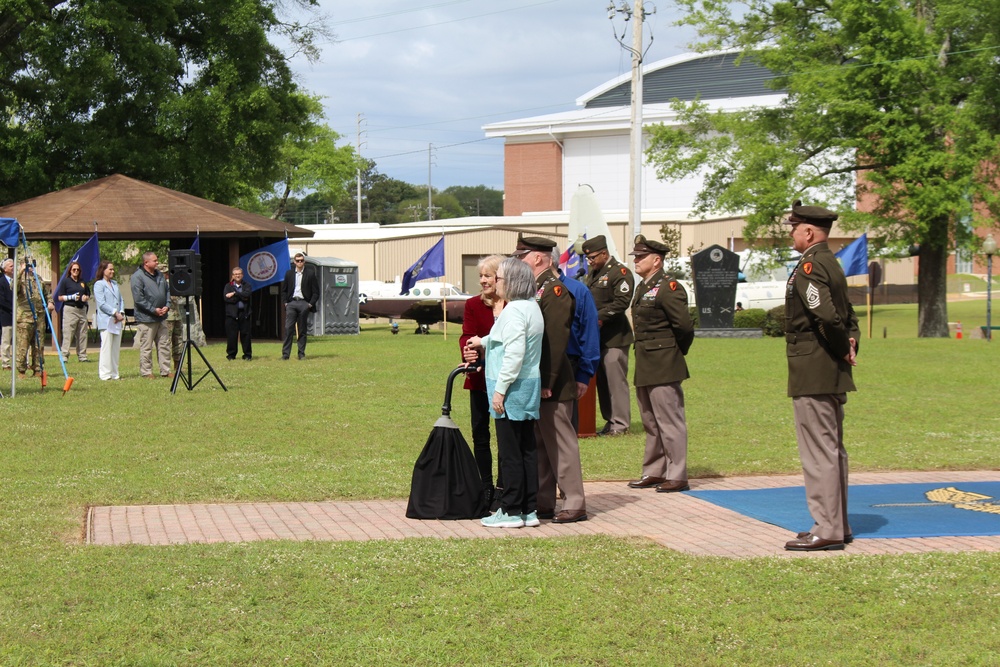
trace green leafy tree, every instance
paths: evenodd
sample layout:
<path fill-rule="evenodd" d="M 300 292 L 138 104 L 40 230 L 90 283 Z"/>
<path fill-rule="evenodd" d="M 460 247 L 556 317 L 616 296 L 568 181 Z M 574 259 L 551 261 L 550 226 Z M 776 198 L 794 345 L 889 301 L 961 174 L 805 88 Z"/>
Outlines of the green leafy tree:
<path fill-rule="evenodd" d="M 467 216 L 503 216 L 503 192 L 483 185 L 477 186 L 451 186 L 444 189 L 443 194 L 453 195 L 460 203 Z"/>
<path fill-rule="evenodd" d="M 756 108 L 733 113 L 710 113 L 704 103 L 674 104 L 684 125 L 653 128 L 648 156 L 661 178 L 679 179 L 704 170 L 707 174 L 695 205 L 699 213 L 718 212 L 747 216 L 747 238 L 787 247 L 787 233 L 777 225 L 793 200 L 799 197 L 840 210 L 845 228 L 868 231 L 875 244 L 899 249 L 919 244 L 919 336 L 948 336 L 945 271 L 950 250 L 975 243 L 968 220 L 979 226 L 993 225 L 1000 208 L 996 191 L 1000 120 L 1000 3 L 995 0 L 750 0 L 738 8 L 724 0 L 677 0 L 686 14 L 680 23 L 697 27 L 701 38 L 698 49 L 735 49 L 780 75 L 772 84 L 788 94 L 777 108 Z"/>
<path fill-rule="evenodd" d="M 297 89 L 285 53 L 273 43 L 282 34 L 292 49 L 316 55 L 312 44 L 322 25 L 289 23 L 278 14 L 284 5 L 273 0 L 151 0 L 146 2 L 31 0 L 5 0 L 0 11 L 0 202 L 16 201 L 117 172 L 227 204 L 248 200 L 271 188 L 281 177 L 278 155 L 286 138 L 310 126 L 310 100 Z M 316 0 L 290 0 L 288 4 L 310 9 Z"/>
<path fill-rule="evenodd" d="M 421 196 L 421 191 L 415 186 L 400 180 L 376 173 L 372 178 L 370 185 L 365 196 L 365 202 L 367 221 L 385 224 L 393 224 L 410 220 L 406 211 L 400 209 L 400 203 L 406 200 L 417 199 Z"/>
<path fill-rule="evenodd" d="M 322 105 L 314 97 L 310 102 L 311 123 L 286 136 L 279 154 L 279 167 L 281 176 L 272 217 L 277 218 L 284 214 L 289 196 L 294 193 L 301 194 L 312 191 L 327 201 L 347 197 L 346 185 L 355 178 L 356 164 L 354 149 L 349 145 L 336 146 L 340 135 L 318 121 L 322 118 Z"/>

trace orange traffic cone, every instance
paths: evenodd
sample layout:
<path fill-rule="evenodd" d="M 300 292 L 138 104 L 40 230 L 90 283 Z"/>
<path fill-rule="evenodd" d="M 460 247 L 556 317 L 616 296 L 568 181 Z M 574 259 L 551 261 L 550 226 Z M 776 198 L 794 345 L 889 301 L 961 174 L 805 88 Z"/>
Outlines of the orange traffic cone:
<path fill-rule="evenodd" d="M 959 340 L 963 339 L 962 325 L 960 321 L 958 321 L 956 327 L 956 339 Z"/>

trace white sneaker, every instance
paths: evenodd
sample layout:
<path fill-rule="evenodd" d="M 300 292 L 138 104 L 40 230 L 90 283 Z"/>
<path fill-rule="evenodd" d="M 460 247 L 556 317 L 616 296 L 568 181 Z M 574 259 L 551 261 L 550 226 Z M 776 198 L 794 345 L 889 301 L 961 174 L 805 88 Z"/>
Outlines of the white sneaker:
<path fill-rule="evenodd" d="M 481 519 L 481 524 L 486 527 L 501 528 L 521 528 L 526 524 L 520 515 L 507 515 L 501 507 L 493 514 Z"/>
<path fill-rule="evenodd" d="M 536 527 L 540 526 L 540 522 L 536 510 L 527 514 L 521 515 L 523 522 L 525 527 Z"/>

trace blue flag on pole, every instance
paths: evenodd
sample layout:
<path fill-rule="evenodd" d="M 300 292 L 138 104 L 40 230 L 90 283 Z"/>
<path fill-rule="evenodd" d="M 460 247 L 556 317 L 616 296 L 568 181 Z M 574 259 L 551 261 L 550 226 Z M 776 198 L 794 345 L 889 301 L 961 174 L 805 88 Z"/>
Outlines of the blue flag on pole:
<path fill-rule="evenodd" d="M 842 266 L 846 276 L 867 275 L 868 271 L 868 248 L 867 233 L 863 235 L 835 254 Z"/>
<path fill-rule="evenodd" d="M 73 262 L 79 263 L 81 268 L 80 279 L 83 283 L 93 284 L 100 261 L 100 254 L 98 234 L 96 233 L 72 256 L 63 273 L 62 278 L 67 277 L 69 268 Z M 53 299 L 56 310 L 61 313 L 63 302 L 58 300 L 61 281 L 53 292 Z"/>
<path fill-rule="evenodd" d="M 239 264 L 243 271 L 245 279 L 249 282 L 253 291 L 281 281 L 290 268 L 290 259 L 287 238 L 249 253 L 240 257 Z"/>
<path fill-rule="evenodd" d="M 444 257 L 444 235 L 440 240 L 419 258 L 405 273 L 402 277 L 402 286 L 401 295 L 406 295 L 415 283 L 422 279 L 445 276 Z"/>
<path fill-rule="evenodd" d="M 195 236 L 196 237 L 190 249 L 196 253 L 194 254 L 200 254 L 200 234 Z"/>

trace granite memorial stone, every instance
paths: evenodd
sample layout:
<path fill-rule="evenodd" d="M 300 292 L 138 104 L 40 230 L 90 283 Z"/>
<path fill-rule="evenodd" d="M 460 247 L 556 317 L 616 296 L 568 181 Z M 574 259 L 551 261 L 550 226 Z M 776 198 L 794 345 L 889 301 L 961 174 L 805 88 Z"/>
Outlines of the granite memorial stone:
<path fill-rule="evenodd" d="M 729 329 L 733 327 L 735 299 L 739 272 L 739 255 L 718 245 L 713 245 L 693 255 L 691 262 L 700 329 Z"/>

